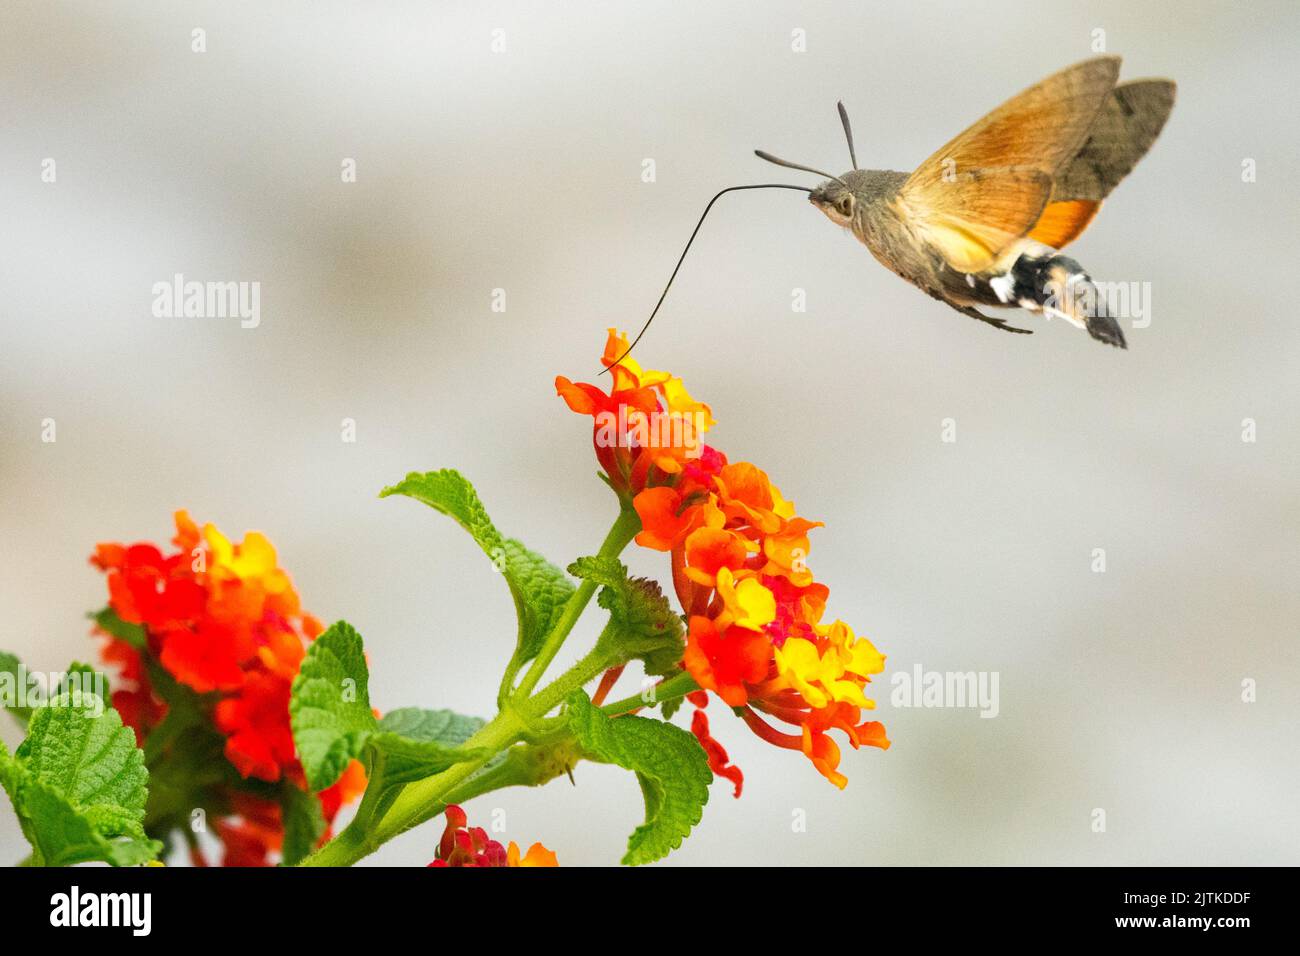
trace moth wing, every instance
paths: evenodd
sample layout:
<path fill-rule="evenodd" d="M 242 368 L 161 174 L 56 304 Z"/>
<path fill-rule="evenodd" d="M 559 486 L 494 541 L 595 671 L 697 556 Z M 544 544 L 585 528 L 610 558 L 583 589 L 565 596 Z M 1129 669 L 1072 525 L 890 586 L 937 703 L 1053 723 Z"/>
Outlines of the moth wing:
<path fill-rule="evenodd" d="M 983 272 L 996 262 L 1002 252 L 1026 234 L 1041 215 L 1051 193 L 1052 180 L 1046 173 L 1027 167 L 984 168 L 957 174 L 946 184 L 947 193 L 934 192 L 920 199 L 901 193 L 894 201 L 899 215 L 921 242 L 936 250 L 953 269 L 970 274 Z"/>
<path fill-rule="evenodd" d="M 1173 106 L 1176 88 L 1172 80 L 1148 79 L 1121 84 L 1111 92 L 1081 148 L 1057 174 L 1052 199 L 1101 201 L 1130 173 L 1137 163 L 1149 150 L 1163 128 Z"/>
<path fill-rule="evenodd" d="M 1119 69 L 1119 57 L 1096 57 L 1064 69 L 1015 96 L 959 134 L 923 162 L 901 187 L 896 202 L 902 215 L 956 269 L 971 273 L 990 267 L 1011 243 L 1029 233 L 1041 216 L 1052 191 L 1053 179 L 1064 165 L 1078 155 L 1115 84 Z M 994 194 L 1006 187 L 1009 194 L 1001 200 Z"/>
<path fill-rule="evenodd" d="M 1045 207 L 1040 217 L 1028 234 L 1029 238 L 1059 250 L 1079 236 L 1091 222 L 1100 208 L 1100 201 L 1084 199 L 1052 200 Z"/>
<path fill-rule="evenodd" d="M 1056 175 L 1051 199 L 1038 223 L 1029 234 L 1031 238 L 1060 249 L 1080 235 L 1091 222 L 1104 198 L 1125 178 L 1148 151 L 1162 130 L 1172 109 L 1176 87 L 1172 81 L 1150 78 L 1119 85 L 1111 92 L 1080 150 Z"/>

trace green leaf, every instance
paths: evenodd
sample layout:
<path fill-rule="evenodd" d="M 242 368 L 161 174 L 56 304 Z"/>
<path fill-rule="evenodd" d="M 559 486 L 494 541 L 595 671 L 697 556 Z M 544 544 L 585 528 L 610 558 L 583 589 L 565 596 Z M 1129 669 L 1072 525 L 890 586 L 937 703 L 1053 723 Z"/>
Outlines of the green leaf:
<path fill-rule="evenodd" d="M 352 759 L 366 757 L 372 783 L 382 789 L 431 776 L 459 762 L 481 756 L 481 752 L 460 747 L 484 722 L 447 711 L 428 711 L 415 708 L 398 709 L 380 721 L 374 717 L 368 694 L 368 676 L 361 636 L 347 623 L 339 621 L 312 643 L 291 689 L 290 718 L 297 750 L 311 791 L 321 791 L 336 782 Z"/>
<path fill-rule="evenodd" d="M 431 741 L 451 747 L 461 745 L 486 723 L 480 718 L 467 716 L 448 710 L 430 710 L 414 707 L 394 709 L 379 720 L 378 728 L 382 731 L 388 732 L 417 741 Z"/>
<path fill-rule="evenodd" d="M 122 640 L 138 650 L 147 648 L 147 632 L 143 625 L 125 622 L 110 606 L 89 615 L 98 627 L 114 638 Z"/>
<path fill-rule="evenodd" d="M 381 781 L 381 787 L 399 786 L 437 774 L 460 762 L 485 756 L 486 752 L 480 749 L 456 749 L 433 741 L 416 741 L 391 733 L 377 733 L 371 739 L 371 753 L 372 775 Z"/>
<path fill-rule="evenodd" d="M 352 759 L 359 757 L 367 741 L 378 725 L 371 708 L 368 691 L 368 671 L 360 635 L 347 622 L 339 621 L 313 641 L 303 661 L 291 689 L 290 718 L 294 738 L 309 787 L 313 791 L 324 790 L 338 780 Z"/>
<path fill-rule="evenodd" d="M 610 612 L 610 625 L 600 639 L 621 662 L 636 658 L 644 661 L 647 674 L 661 676 L 676 672 L 684 649 L 684 629 L 680 618 L 674 611 L 657 582 L 646 578 L 630 578 L 624 565 L 615 558 L 604 556 L 578 558 L 568 569 L 571 574 L 603 586 L 598 597 L 598 604 Z"/>
<path fill-rule="evenodd" d="M 27 723 L 37 706 L 44 702 L 44 696 L 47 692 L 51 698 L 73 690 L 76 695 L 92 694 L 105 702 L 111 700 L 110 683 L 106 675 L 87 664 L 75 662 L 59 678 L 58 684 L 50 691 L 44 687 L 34 689 L 29 682 L 25 689 L 19 686 L 28 681 L 28 672 L 22 667 L 18 658 L 8 652 L 0 652 L 0 706 L 5 707 L 21 723 Z M 79 698 L 75 703 L 79 706 L 83 703 Z"/>
<path fill-rule="evenodd" d="M 293 866 L 311 853 L 325 832 L 326 824 L 320 802 L 316 795 L 302 790 L 291 784 L 282 787 L 280 800 L 284 832 L 282 851 L 282 866 Z"/>
<path fill-rule="evenodd" d="M 676 697 L 668 700 L 662 701 L 660 708 L 661 714 L 664 720 L 670 720 L 681 707 L 687 698 L 683 697 Z"/>
<path fill-rule="evenodd" d="M 12 797 L 11 787 L 13 784 L 15 772 L 11 755 L 4 743 L 0 740 L 0 788 Z"/>
<path fill-rule="evenodd" d="M 647 820 L 631 834 L 623 864 L 638 865 L 660 859 L 677 848 L 702 817 L 703 806 L 707 803 L 712 775 L 703 748 L 691 733 L 663 721 L 633 716 L 608 717 L 595 707 L 582 691 L 575 691 L 568 699 L 569 725 L 583 749 L 598 759 L 635 771 L 642 788 Z"/>
<path fill-rule="evenodd" d="M 135 865 L 153 859 L 162 845 L 145 837 L 142 823 L 147 795 L 148 772 L 132 731 L 122 725 L 119 715 L 94 695 L 64 693 L 32 712 L 28 735 L 12 756 L 0 755 L 3 771 L 0 776 L 16 810 L 23 831 L 33 848 L 33 863 L 56 867 L 89 861 L 102 861 L 117 865 Z"/>
<path fill-rule="evenodd" d="M 104 806 L 127 809 L 137 817 L 142 815 L 146 798 L 148 773 L 131 729 L 124 727 L 118 714 L 93 695 L 84 695 L 79 708 L 75 695 L 64 693 L 52 699 L 48 705 L 37 709 L 29 724 L 28 736 L 14 754 L 38 780 L 50 785 L 81 807 Z"/>
<path fill-rule="evenodd" d="M 175 830 L 190 831 L 195 810 L 202 810 L 210 820 L 230 813 L 230 794 L 238 789 L 249 793 L 259 781 L 242 779 L 225 755 L 225 738 L 210 725 L 187 723 L 167 725 L 179 711 L 169 710 L 167 716 L 146 740 L 146 762 L 150 769 L 149 792 L 145 820 L 147 831 L 158 837 Z M 154 737 L 165 732 L 170 742 L 151 759 L 147 756 Z"/>
<path fill-rule="evenodd" d="M 25 724 L 29 719 L 34 708 L 25 704 L 19 704 L 21 686 L 26 678 L 26 673 L 17 657 L 10 653 L 0 651 L 0 707 L 4 707 L 17 721 Z"/>
<path fill-rule="evenodd" d="M 438 773 L 456 763 L 484 755 L 479 749 L 457 750 L 486 722 L 479 718 L 464 715 L 448 710 L 431 710 L 410 707 L 397 709 L 387 714 L 379 721 L 378 732 L 371 740 L 378 751 L 376 760 L 386 786 L 404 784 Z"/>
<path fill-rule="evenodd" d="M 537 654 L 544 640 L 558 621 L 575 589 L 573 584 L 560 569 L 516 540 L 508 538 L 504 543 L 506 561 L 504 573 L 515 603 L 519 624 L 516 655 L 517 663 L 522 664 L 532 660 Z"/>
<path fill-rule="evenodd" d="M 81 662 L 73 662 L 60 680 L 56 694 L 61 694 L 69 691 L 95 694 L 106 702 L 111 701 L 111 684 L 108 676 L 91 665 Z"/>
<path fill-rule="evenodd" d="M 380 497 L 401 494 L 415 499 L 454 519 L 468 532 L 503 574 L 514 600 L 518 622 L 517 645 L 513 663 L 516 667 L 535 657 L 544 639 L 561 615 L 574 587 L 561 570 L 516 540 L 503 537 L 494 525 L 470 482 L 454 470 L 408 474 L 404 480 L 381 491 Z"/>

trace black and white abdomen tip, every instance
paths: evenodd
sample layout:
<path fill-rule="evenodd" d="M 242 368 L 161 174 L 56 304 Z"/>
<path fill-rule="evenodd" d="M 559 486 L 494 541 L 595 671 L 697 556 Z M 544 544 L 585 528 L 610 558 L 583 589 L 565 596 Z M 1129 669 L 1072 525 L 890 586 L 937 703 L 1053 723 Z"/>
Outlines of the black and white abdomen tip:
<path fill-rule="evenodd" d="M 1108 310 L 1103 297 L 1088 274 L 1077 261 L 1048 249 L 1045 254 L 1022 253 L 1007 273 L 990 277 L 986 281 L 989 289 L 1001 305 L 1013 306 L 1059 318 L 1087 331 L 1095 339 L 1120 348 L 1127 348 L 1121 327 Z M 977 288 L 974 276 L 968 276 L 968 285 Z"/>

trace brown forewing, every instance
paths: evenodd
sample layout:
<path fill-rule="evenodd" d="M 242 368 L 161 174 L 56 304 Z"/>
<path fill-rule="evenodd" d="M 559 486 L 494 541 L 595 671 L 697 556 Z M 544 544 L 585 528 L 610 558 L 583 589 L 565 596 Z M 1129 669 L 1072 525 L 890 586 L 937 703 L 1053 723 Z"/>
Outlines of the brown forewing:
<path fill-rule="evenodd" d="M 1119 57 L 1099 57 L 1073 65 L 1041 81 L 995 109 L 934 153 L 905 182 L 896 201 L 900 212 L 909 219 L 920 236 L 935 247 L 954 268 L 970 273 L 991 266 L 1011 243 L 1029 233 L 1045 209 L 1056 173 L 1079 153 L 1118 77 Z"/>

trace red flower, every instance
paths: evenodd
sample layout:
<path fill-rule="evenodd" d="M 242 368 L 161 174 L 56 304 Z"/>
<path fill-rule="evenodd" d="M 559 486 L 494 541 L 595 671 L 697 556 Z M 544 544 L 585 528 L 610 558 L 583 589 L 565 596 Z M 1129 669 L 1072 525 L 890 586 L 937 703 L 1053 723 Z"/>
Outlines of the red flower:
<path fill-rule="evenodd" d="M 279 567 L 273 546 L 262 534 L 251 532 L 235 545 L 210 523 L 200 529 L 183 510 L 175 514 L 177 551 L 167 554 L 152 544 L 99 544 L 90 561 L 107 574 L 110 606 L 122 620 L 144 627 L 147 647 L 142 652 L 111 635 L 102 653 L 105 661 L 119 665 L 119 689 L 114 692 L 114 705 L 142 744 L 167 710 L 150 684 L 146 659 L 197 693 L 218 695 L 210 715 L 214 729 L 225 737 L 225 756 L 242 777 L 274 783 L 284 780 L 305 790 L 305 779 L 295 751 L 289 719 L 290 690 L 309 641 L 322 631 L 319 620 L 303 612 L 289 576 Z M 216 827 L 227 847 L 227 862 L 250 865 L 278 851 L 282 832 L 275 803 L 251 804 L 245 800 L 240 820 L 222 819 Z M 366 788 L 362 766 L 354 761 L 340 781 L 318 796 L 327 821 Z"/>
<path fill-rule="evenodd" d="M 507 848 L 491 839 L 483 828 L 467 828 L 468 819 L 463 809 L 456 805 L 448 805 L 445 810 L 447 825 L 436 852 L 436 858 L 427 866 L 436 868 L 453 867 L 554 867 L 558 865 L 556 855 L 539 843 L 534 843 L 521 858 L 519 846 L 511 841 Z"/>
<path fill-rule="evenodd" d="M 595 385 L 574 382 L 563 376 L 556 377 L 556 390 L 573 412 L 592 416 L 595 453 L 612 487 L 625 498 L 683 472 L 703 451 L 701 436 L 714 423 L 708 406 L 691 399 L 680 379 L 663 372 L 642 369 L 635 360 L 626 357 L 619 365 L 611 365 L 627 348 L 627 338 L 610 328 L 603 363 L 610 367 L 611 388 L 608 394 Z"/>
<path fill-rule="evenodd" d="M 734 786 L 734 798 L 740 798 L 743 788 L 743 774 L 739 767 L 731 765 L 726 750 L 710 735 L 708 719 L 702 708 L 707 704 L 707 696 L 701 693 L 697 696 L 691 695 L 692 702 L 697 705 L 692 718 L 691 730 L 704 749 L 712 772 L 732 782 Z"/>
<path fill-rule="evenodd" d="M 770 668 L 771 644 L 763 634 L 740 627 L 731 627 L 720 633 L 712 619 L 700 616 L 691 616 L 683 664 L 703 689 L 715 691 L 729 706 L 740 707 L 748 702 L 747 685 L 758 684 L 767 678 Z"/>

